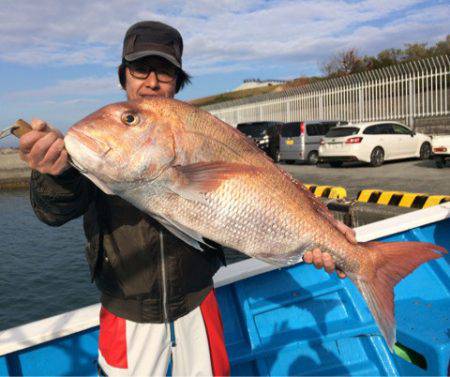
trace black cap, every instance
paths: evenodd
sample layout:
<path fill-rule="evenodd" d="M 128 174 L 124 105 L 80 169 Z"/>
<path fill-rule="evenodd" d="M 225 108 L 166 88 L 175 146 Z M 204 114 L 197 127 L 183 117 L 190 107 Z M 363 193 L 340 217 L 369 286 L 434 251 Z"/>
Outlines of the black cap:
<path fill-rule="evenodd" d="M 174 28 L 161 22 L 153 21 L 142 21 L 131 26 L 126 33 L 123 46 L 122 58 L 130 62 L 148 56 L 159 56 L 166 59 L 180 69 L 182 68 L 182 63 L 183 41 L 180 33 Z"/>

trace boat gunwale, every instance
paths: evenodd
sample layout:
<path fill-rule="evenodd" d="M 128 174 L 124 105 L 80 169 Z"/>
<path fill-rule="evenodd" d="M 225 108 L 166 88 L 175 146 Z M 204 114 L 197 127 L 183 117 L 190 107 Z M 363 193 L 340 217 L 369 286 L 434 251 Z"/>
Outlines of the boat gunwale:
<path fill-rule="evenodd" d="M 5 355 L 76 333 L 80 332 L 99 325 L 99 319 L 100 303 L 85 307 L 22 325 L 1 331 L 0 336 L 0 357 Z M 450 202 L 404 214 L 355 228 L 357 241 L 363 242 L 377 239 L 450 218 Z M 214 277 L 214 284 L 216 288 L 230 284 L 254 276 L 277 269 L 277 267 L 255 259 L 248 259 L 221 268 Z"/>

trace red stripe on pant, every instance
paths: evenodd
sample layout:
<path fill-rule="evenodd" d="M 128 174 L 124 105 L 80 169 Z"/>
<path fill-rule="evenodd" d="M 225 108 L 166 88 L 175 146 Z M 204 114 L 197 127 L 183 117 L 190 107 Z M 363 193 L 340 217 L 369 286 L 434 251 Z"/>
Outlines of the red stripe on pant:
<path fill-rule="evenodd" d="M 225 345 L 225 342 L 223 330 L 223 326 L 219 309 L 214 290 L 210 292 L 203 301 L 200 307 L 205 325 L 208 339 L 213 375 L 216 376 L 230 376 L 230 368 L 229 361 Z"/>
<path fill-rule="evenodd" d="M 113 367 L 120 368 L 128 368 L 127 355 L 126 332 L 126 320 L 116 316 L 101 306 L 100 317 L 99 348 L 102 355 L 108 364 Z"/>

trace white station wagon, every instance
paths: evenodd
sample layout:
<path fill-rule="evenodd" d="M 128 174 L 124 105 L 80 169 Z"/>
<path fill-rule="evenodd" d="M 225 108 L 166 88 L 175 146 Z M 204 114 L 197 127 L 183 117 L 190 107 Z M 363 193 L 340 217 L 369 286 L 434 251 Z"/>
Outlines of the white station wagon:
<path fill-rule="evenodd" d="M 388 121 L 370 122 L 349 124 L 345 126 L 340 126 L 330 129 L 321 142 L 319 149 L 319 162 L 327 162 L 334 167 L 340 167 L 344 162 L 351 161 L 360 161 L 369 163 L 372 166 L 381 166 L 385 160 L 390 160 L 416 157 L 422 159 L 428 159 L 431 155 L 431 138 L 427 135 L 415 132 L 401 123 Z"/>

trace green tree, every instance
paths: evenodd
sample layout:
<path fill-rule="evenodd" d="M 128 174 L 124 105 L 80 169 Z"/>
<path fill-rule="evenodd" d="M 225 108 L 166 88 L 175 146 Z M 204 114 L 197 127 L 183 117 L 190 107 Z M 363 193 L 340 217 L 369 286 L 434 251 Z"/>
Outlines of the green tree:
<path fill-rule="evenodd" d="M 400 63 L 403 58 L 404 54 L 402 50 L 400 49 L 390 48 L 392 49 L 387 49 L 382 51 L 377 55 L 377 59 L 381 68 L 389 65 Z"/>
<path fill-rule="evenodd" d="M 435 46 L 432 48 L 433 52 L 433 55 L 437 56 L 438 55 L 446 55 L 444 54 L 450 55 L 450 35 L 447 35 L 445 40 L 443 41 L 437 42 Z"/>
<path fill-rule="evenodd" d="M 430 51 L 431 50 L 426 47 L 427 43 L 415 43 L 411 44 L 405 44 L 406 48 L 404 51 L 404 56 L 405 56 L 404 60 L 415 60 L 430 57 Z"/>
<path fill-rule="evenodd" d="M 321 69 L 324 74 L 328 77 L 339 77 L 344 76 L 355 73 L 361 72 L 366 70 L 366 65 L 363 58 L 360 57 L 356 49 L 351 49 L 349 50 L 340 52 L 335 55 L 326 63 L 322 64 Z"/>
<path fill-rule="evenodd" d="M 415 43 L 405 44 L 405 49 L 392 48 L 383 50 L 376 56 L 368 56 L 360 57 L 356 49 L 354 48 L 338 53 L 329 58 L 325 63 L 321 64 L 320 68 L 326 78 L 339 77 L 368 70 L 377 69 L 404 62 L 414 60 L 428 58 L 433 56 L 450 55 L 450 35 L 447 35 L 445 40 L 437 42 L 434 46 L 428 48 L 426 43 Z"/>

